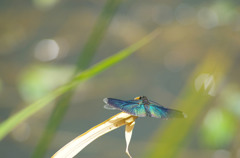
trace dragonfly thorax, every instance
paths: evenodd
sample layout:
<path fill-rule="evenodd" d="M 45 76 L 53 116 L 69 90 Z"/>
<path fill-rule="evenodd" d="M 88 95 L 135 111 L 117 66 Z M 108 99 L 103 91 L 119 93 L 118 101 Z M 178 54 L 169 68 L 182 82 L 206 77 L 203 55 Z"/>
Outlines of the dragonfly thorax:
<path fill-rule="evenodd" d="M 146 96 L 142 96 L 141 99 L 142 99 L 142 103 L 145 105 L 149 105 L 150 103 L 147 97 Z"/>
<path fill-rule="evenodd" d="M 134 100 L 142 100 L 142 104 L 147 105 L 151 104 L 150 103 L 147 97 L 145 96 L 138 96 L 140 97 L 135 97 Z"/>

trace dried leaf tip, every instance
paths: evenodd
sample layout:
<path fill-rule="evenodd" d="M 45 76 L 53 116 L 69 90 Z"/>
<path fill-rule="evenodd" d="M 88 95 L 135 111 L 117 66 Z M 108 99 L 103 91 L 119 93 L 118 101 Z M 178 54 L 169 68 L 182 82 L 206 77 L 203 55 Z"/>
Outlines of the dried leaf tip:
<path fill-rule="evenodd" d="M 126 125 L 125 134 L 126 142 L 127 146 L 126 148 L 126 152 L 129 156 L 131 158 L 131 157 L 128 151 L 128 147 L 131 139 L 132 132 L 135 122 L 136 116 L 133 116 L 124 112 L 122 112 L 117 114 L 103 122 L 93 127 L 86 132 L 72 140 L 53 155 L 52 158 L 71 158 L 75 156 L 76 155 L 89 144 L 96 139 L 101 136 L 107 133 L 124 125 Z"/>

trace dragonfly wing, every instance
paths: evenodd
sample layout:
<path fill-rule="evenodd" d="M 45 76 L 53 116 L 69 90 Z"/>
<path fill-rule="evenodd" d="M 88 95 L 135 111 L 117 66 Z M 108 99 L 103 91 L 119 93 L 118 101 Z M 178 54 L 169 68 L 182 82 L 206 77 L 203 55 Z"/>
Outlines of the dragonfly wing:
<path fill-rule="evenodd" d="M 149 107 L 149 109 L 148 109 L 151 115 L 151 117 L 160 118 L 166 119 L 171 118 L 183 118 L 187 116 L 182 112 L 174 109 L 165 108 L 165 107 L 153 104 L 150 104 Z"/>
<path fill-rule="evenodd" d="M 116 108 L 115 107 L 108 105 L 110 104 L 105 104 L 104 107 L 105 109 L 110 110 L 116 110 Z"/>
<path fill-rule="evenodd" d="M 140 117 L 146 117 L 146 112 L 145 108 L 143 104 L 134 104 L 136 105 L 133 104 L 132 106 L 128 105 L 126 106 L 126 110 L 129 110 L 132 115 Z"/>
<path fill-rule="evenodd" d="M 144 106 L 144 105 L 139 104 L 139 101 L 135 100 L 131 100 L 127 101 L 111 98 L 105 98 L 103 101 L 108 105 L 111 107 L 115 108 L 130 114 L 135 116 L 144 117 L 146 116 L 146 112 Z"/>

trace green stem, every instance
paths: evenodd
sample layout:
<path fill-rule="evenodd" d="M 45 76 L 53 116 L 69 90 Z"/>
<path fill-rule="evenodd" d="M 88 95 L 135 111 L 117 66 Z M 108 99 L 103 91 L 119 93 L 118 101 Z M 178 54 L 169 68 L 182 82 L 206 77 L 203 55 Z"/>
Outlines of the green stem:
<path fill-rule="evenodd" d="M 122 0 L 108 0 L 103 10 L 96 23 L 92 33 L 89 38 L 83 49 L 76 66 L 76 73 L 86 69 L 90 64 L 90 63 L 94 56 L 98 47 L 99 47 L 101 41 L 110 23 L 110 22 Z M 74 89 L 65 94 L 59 98 L 47 124 L 47 125 L 33 154 L 33 158 L 40 158 L 44 156 L 49 146 L 53 139 L 57 129 L 59 126 L 69 106 L 70 101 L 74 92 Z"/>

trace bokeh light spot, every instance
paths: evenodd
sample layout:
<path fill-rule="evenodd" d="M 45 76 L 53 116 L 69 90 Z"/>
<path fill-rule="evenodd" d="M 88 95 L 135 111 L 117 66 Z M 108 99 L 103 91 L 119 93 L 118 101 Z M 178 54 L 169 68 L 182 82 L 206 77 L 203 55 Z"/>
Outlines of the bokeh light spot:
<path fill-rule="evenodd" d="M 49 9 L 55 6 L 59 1 L 60 0 L 32 0 L 33 3 L 36 8 L 43 10 Z"/>
<path fill-rule="evenodd" d="M 67 81 L 68 81 L 73 72 L 73 68 L 65 67 L 60 67 L 40 66 L 35 66 L 30 68 L 29 68 L 22 72 L 19 83 L 19 90 L 22 97 L 26 102 L 31 102 L 42 97 L 48 93 L 52 90 L 63 84 Z"/>
<path fill-rule="evenodd" d="M 195 80 L 195 88 L 198 92 L 199 91 L 203 88 L 206 92 L 207 91 L 208 94 L 212 96 L 215 96 L 216 92 L 215 85 L 214 76 L 206 73 L 202 73 L 204 74 L 200 74 Z"/>
<path fill-rule="evenodd" d="M 45 39 L 41 41 L 36 45 L 34 55 L 35 53 L 35 57 L 41 61 L 50 61 L 56 59 L 58 57 L 60 48 L 59 47 L 58 43 L 54 40 L 50 39 Z"/>
<path fill-rule="evenodd" d="M 234 120 L 234 119 L 231 114 L 227 112 L 222 109 L 216 108 L 212 108 L 207 114 L 204 120 L 203 127 L 203 136 L 201 140 L 207 145 L 216 148 L 220 148 L 225 146 L 229 144 L 236 130 L 236 123 Z"/>

